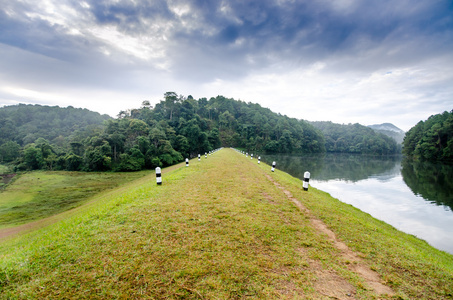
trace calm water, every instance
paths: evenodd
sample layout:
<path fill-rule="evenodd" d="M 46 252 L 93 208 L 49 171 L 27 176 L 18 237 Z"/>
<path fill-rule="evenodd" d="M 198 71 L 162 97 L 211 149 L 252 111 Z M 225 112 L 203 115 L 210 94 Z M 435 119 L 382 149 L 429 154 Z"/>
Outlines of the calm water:
<path fill-rule="evenodd" d="M 451 231 L 453 227 L 453 165 L 408 162 L 399 157 L 374 157 L 358 155 L 330 154 L 320 155 L 289 156 L 285 155 L 261 155 L 261 160 L 269 164 L 276 160 L 276 167 L 296 177 L 303 179 L 303 173 L 308 170 L 311 174 L 310 185 L 329 193 L 334 197 L 344 202 L 352 205 L 393 226 L 398 229 L 423 239 L 436 248 L 453 254 L 453 235 Z"/>

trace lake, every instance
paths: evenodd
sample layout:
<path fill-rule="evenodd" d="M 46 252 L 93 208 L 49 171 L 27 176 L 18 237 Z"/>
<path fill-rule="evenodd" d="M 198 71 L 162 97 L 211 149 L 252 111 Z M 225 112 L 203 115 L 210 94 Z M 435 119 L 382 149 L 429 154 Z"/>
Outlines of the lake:
<path fill-rule="evenodd" d="M 261 155 L 261 160 L 270 165 L 276 160 L 276 168 L 284 171 L 298 178 L 303 179 L 305 170 L 311 173 L 310 185 L 329 193 L 341 201 L 352 205 L 389 224 L 402 231 L 416 236 L 423 239 L 436 248 L 453 254 L 453 236 L 450 231 L 453 227 L 453 166 L 444 164 L 438 164 L 423 162 L 411 162 L 399 156 L 381 157 L 361 155 L 330 154 L 314 155 Z"/>

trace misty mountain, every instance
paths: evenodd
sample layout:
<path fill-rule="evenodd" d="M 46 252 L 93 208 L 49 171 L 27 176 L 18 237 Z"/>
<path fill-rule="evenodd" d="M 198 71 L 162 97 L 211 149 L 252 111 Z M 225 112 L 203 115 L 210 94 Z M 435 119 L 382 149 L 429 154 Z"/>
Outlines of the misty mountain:
<path fill-rule="evenodd" d="M 371 128 L 377 132 L 381 133 L 394 139 L 398 144 L 402 144 L 405 134 L 405 132 L 391 123 L 385 123 L 381 124 L 369 125 L 367 127 Z"/>

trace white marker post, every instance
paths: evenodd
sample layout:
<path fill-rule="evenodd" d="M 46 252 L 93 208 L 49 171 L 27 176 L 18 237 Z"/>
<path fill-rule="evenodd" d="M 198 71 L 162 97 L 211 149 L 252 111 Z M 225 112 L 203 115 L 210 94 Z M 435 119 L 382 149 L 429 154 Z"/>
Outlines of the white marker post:
<path fill-rule="evenodd" d="M 161 185 L 162 184 L 161 169 L 162 168 L 158 167 L 155 169 L 156 175 L 156 179 L 157 185 Z"/>
<path fill-rule="evenodd" d="M 253 152 L 251 155 L 251 159 L 253 160 Z"/>
<path fill-rule="evenodd" d="M 258 158 L 258 164 L 260 164 L 260 155 Z"/>
<path fill-rule="evenodd" d="M 207 153 L 205 151 L 205 158 L 207 158 Z"/>
<path fill-rule="evenodd" d="M 248 152 L 246 152 L 246 157 L 248 157 Z"/>
<path fill-rule="evenodd" d="M 274 172 L 275 170 L 276 163 L 277 162 L 273 161 L 271 171 Z"/>
<path fill-rule="evenodd" d="M 189 167 L 189 160 L 190 159 L 186 158 L 186 167 Z"/>
<path fill-rule="evenodd" d="M 304 178 L 303 187 L 304 191 L 308 191 L 309 180 L 310 178 L 310 174 L 307 170 L 304 174 Z"/>
<path fill-rule="evenodd" d="M 198 161 L 200 161 L 200 154 L 198 154 Z"/>

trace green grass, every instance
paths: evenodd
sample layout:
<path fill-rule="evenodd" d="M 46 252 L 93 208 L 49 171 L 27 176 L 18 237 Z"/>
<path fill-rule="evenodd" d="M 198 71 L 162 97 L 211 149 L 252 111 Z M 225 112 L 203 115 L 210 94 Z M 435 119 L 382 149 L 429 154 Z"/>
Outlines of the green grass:
<path fill-rule="evenodd" d="M 5 174 L 10 172 L 10 168 L 8 166 L 0 164 L 0 174 Z"/>
<path fill-rule="evenodd" d="M 349 270 L 331 241 L 311 227 L 308 217 L 292 204 L 285 194 L 264 176 L 268 173 L 327 224 L 353 249 L 361 252 L 363 257 L 396 292 L 395 299 L 450 299 L 453 288 L 453 275 L 452 256 L 436 250 L 425 243 L 332 198 L 327 194 L 312 188 L 307 193 L 300 190 L 302 182 L 280 171 L 271 174 L 269 166 L 248 160 L 231 150 L 225 149 L 200 162 L 192 160 L 188 168 L 182 166 L 164 170 L 162 187 L 155 184 L 155 175 L 151 174 L 93 198 L 89 206 L 83 206 L 64 220 L 31 233 L 0 243 L 0 299 L 7 299 L 291 299 L 329 299 L 318 292 L 315 284 L 318 274 L 312 267 L 315 260 L 325 272 L 335 272 L 353 287 L 357 299 L 389 299 L 386 295 L 377 296 L 366 285 L 364 280 Z"/>
<path fill-rule="evenodd" d="M 87 201 L 94 195 L 106 190 L 114 188 L 120 185 L 144 176 L 150 172 L 122 173 L 95 173 L 73 172 L 51 172 L 37 171 L 23 174 L 18 176 L 13 183 L 0 192 L 0 228 L 13 226 L 45 218 L 65 211 L 81 205 Z"/>
<path fill-rule="evenodd" d="M 300 190 L 301 181 L 277 170 L 273 176 L 299 199 L 303 199 L 304 205 L 327 224 L 348 247 L 362 254 L 362 257 L 366 260 L 373 270 L 377 271 L 387 283 L 395 290 L 399 292 L 398 296 L 403 299 L 453 299 L 453 256 L 447 253 L 434 248 L 424 241 L 412 235 L 406 234 L 386 223 L 376 219 L 354 207 L 331 197 L 326 193 L 311 187 L 309 193 Z"/>

